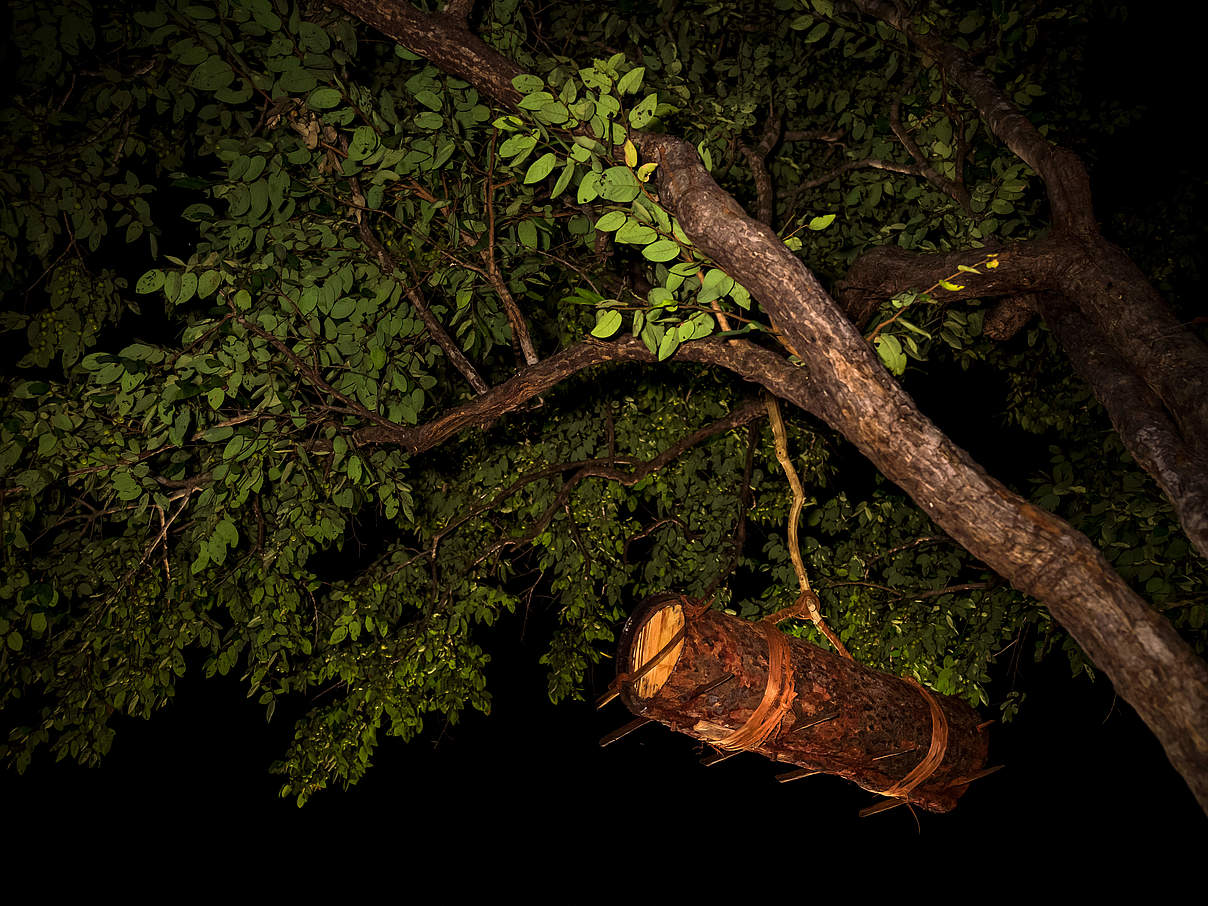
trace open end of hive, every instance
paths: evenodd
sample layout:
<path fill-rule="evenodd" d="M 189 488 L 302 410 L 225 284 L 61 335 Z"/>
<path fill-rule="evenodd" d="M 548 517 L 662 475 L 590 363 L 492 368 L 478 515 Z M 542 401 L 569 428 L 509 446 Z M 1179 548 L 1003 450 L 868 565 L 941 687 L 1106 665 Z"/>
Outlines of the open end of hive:
<path fill-rule="evenodd" d="M 684 642 L 682 638 L 669 650 L 659 656 L 684 625 L 684 611 L 680 604 L 671 604 L 652 613 L 642 625 L 631 648 L 630 673 L 636 673 L 657 657 L 657 662 L 633 684 L 633 692 L 638 698 L 646 699 L 654 696 L 665 683 L 674 669 L 682 651 Z"/>

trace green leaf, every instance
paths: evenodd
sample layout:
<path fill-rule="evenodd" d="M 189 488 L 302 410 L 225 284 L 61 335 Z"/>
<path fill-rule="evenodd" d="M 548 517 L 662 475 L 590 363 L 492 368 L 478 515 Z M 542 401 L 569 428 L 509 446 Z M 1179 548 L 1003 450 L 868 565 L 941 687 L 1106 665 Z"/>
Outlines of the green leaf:
<path fill-rule="evenodd" d="M 539 110 L 554 99 L 553 95 L 546 91 L 537 91 L 525 95 L 516 105 L 521 109 L 535 111 Z"/>
<path fill-rule="evenodd" d="M 547 177 L 558 163 L 558 156 L 551 152 L 547 152 L 540 157 L 530 165 L 525 175 L 523 182 L 529 184 L 539 181 Z"/>
<path fill-rule="evenodd" d="M 598 173 L 594 171 L 590 171 L 583 177 L 578 188 L 577 195 L 577 203 L 584 204 L 592 201 L 599 196 L 602 183 L 602 174 Z"/>
<path fill-rule="evenodd" d="M 440 114 L 430 111 L 422 111 L 414 116 L 414 121 L 419 128 L 433 130 L 441 129 L 444 124 L 444 119 Z"/>
<path fill-rule="evenodd" d="M 675 305 L 677 300 L 671 290 L 664 287 L 654 287 L 647 293 L 647 298 L 651 305 L 657 307 L 665 307 Z"/>
<path fill-rule="evenodd" d="M 808 228 L 813 231 L 820 231 L 826 229 L 836 218 L 836 214 L 827 214 L 813 217 L 808 224 Z"/>
<path fill-rule="evenodd" d="M 882 334 L 875 339 L 874 345 L 879 357 L 891 373 L 899 375 L 904 373 L 907 363 L 907 359 L 897 338 L 891 335 Z"/>
<path fill-rule="evenodd" d="M 735 282 L 729 294 L 736 304 L 745 310 L 750 308 L 751 300 L 749 293 L 741 284 Z"/>
<path fill-rule="evenodd" d="M 703 305 L 707 304 L 730 293 L 734 285 L 733 279 L 723 271 L 715 267 L 707 270 L 702 281 L 702 286 L 697 298 L 697 303 Z"/>
<path fill-rule="evenodd" d="M 538 138 L 532 134 L 518 134 L 509 137 L 500 145 L 499 152 L 501 157 L 510 157 L 531 151 L 535 146 Z"/>
<path fill-rule="evenodd" d="M 630 217 L 617 232 L 615 237 L 618 242 L 637 245 L 646 245 L 655 241 L 658 235 L 655 230 L 635 220 Z"/>
<path fill-rule="evenodd" d="M 210 205 L 202 203 L 195 203 L 184 208 L 181 212 L 182 219 L 197 222 L 214 216 L 214 210 Z"/>
<path fill-rule="evenodd" d="M 363 125 L 357 128 L 349 145 L 347 153 L 350 160 L 359 161 L 369 156 L 378 147 L 378 137 L 376 132 L 371 126 Z"/>
<path fill-rule="evenodd" d="M 517 226 L 518 237 L 522 245 L 530 249 L 537 249 L 538 245 L 537 238 L 537 229 L 531 220 L 522 220 Z"/>
<path fill-rule="evenodd" d="M 314 73 L 308 69 L 300 67 L 285 70 L 278 81 L 279 87 L 290 93 L 302 93 L 310 91 L 317 83 L 317 79 Z"/>
<path fill-rule="evenodd" d="M 646 246 L 642 251 L 643 256 L 648 260 L 655 262 L 665 262 L 676 258 L 680 253 L 680 245 L 672 240 L 663 238 L 653 242 Z"/>
<path fill-rule="evenodd" d="M 221 281 L 221 272 L 217 270 L 207 270 L 199 277 L 197 285 L 197 294 L 199 298 L 207 298 L 215 292 Z"/>
<path fill-rule="evenodd" d="M 570 183 L 575 173 L 575 165 L 574 161 L 568 159 L 566 164 L 550 193 L 550 197 L 554 198 L 562 194 Z"/>
<path fill-rule="evenodd" d="M 661 340 L 658 346 L 657 359 L 662 362 L 673 354 L 680 344 L 680 339 L 678 333 L 674 328 L 666 331 Z"/>
<path fill-rule="evenodd" d="M 194 68 L 187 81 L 188 86 L 201 90 L 212 92 L 224 88 L 234 80 L 234 73 L 229 64 L 221 58 L 216 56 L 210 56 Z"/>
<path fill-rule="evenodd" d="M 657 106 L 657 96 L 654 92 L 644 98 L 639 104 L 630 111 L 629 116 L 630 125 L 636 129 L 644 129 L 654 117 Z"/>
<path fill-rule="evenodd" d="M 628 167 L 620 166 L 614 166 L 604 171 L 599 178 L 599 195 L 607 200 L 622 203 L 632 202 L 641 192 L 640 184 L 632 171 Z"/>
<path fill-rule="evenodd" d="M 513 87 L 523 95 L 527 95 L 540 90 L 544 88 L 545 83 L 542 79 L 534 75 L 528 74 L 522 74 L 511 79 Z"/>
<path fill-rule="evenodd" d="M 595 225 L 595 229 L 606 232 L 612 232 L 623 226 L 628 218 L 626 212 L 614 210 L 605 214 L 598 219 Z"/>
<path fill-rule="evenodd" d="M 431 110 L 439 112 L 443 107 L 441 99 L 435 92 L 425 89 L 417 92 L 414 96 L 417 101 Z"/>
<path fill-rule="evenodd" d="M 183 304 L 189 301 L 193 296 L 196 291 L 198 283 L 198 279 L 196 274 L 192 272 L 186 272 L 181 275 L 181 283 L 179 296 L 175 301 L 179 304 Z"/>
<path fill-rule="evenodd" d="M 683 337 L 685 340 L 692 339 L 700 339 L 711 335 L 715 328 L 715 322 L 713 316 L 708 313 L 700 312 L 693 316 L 689 323 L 691 327 L 691 335 Z"/>
<path fill-rule="evenodd" d="M 308 99 L 307 103 L 312 109 L 319 110 L 323 110 L 330 109 L 337 106 L 342 101 L 342 94 L 338 89 L 327 87 L 319 88 L 312 92 Z"/>
<path fill-rule="evenodd" d="M 135 287 L 135 292 L 139 294 L 146 294 L 158 291 L 164 284 L 165 280 L 165 276 L 164 272 L 158 269 L 153 269 L 144 273 L 137 281 Z"/>
<path fill-rule="evenodd" d="M 645 71 L 644 67 L 639 66 L 631 70 L 619 79 L 617 86 L 617 91 L 619 95 L 623 95 L 637 92 L 640 88 L 644 77 Z"/>
<path fill-rule="evenodd" d="M 820 22 L 805 36 L 805 43 L 810 44 L 815 43 L 821 40 L 826 36 L 830 29 L 830 24 L 826 22 Z"/>
<path fill-rule="evenodd" d="M 597 311 L 597 323 L 590 333 L 595 337 L 606 339 L 614 335 L 623 323 L 623 317 L 620 312 L 610 309 Z"/>

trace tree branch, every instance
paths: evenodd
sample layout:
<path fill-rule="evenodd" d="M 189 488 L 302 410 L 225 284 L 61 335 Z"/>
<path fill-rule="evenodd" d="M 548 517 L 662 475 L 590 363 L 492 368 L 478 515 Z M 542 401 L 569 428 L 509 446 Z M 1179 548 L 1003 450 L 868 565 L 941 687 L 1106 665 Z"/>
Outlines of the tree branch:
<path fill-rule="evenodd" d="M 501 550 L 530 542 L 546 529 L 558 511 L 565 506 L 575 486 L 587 478 L 600 478 L 617 482 L 627 487 L 631 487 L 650 475 L 664 468 L 689 449 L 715 436 L 754 421 L 764 413 L 764 404 L 757 400 L 748 400 L 740 405 L 728 415 L 685 436 L 652 459 L 638 462 L 632 470 L 626 471 L 597 460 L 583 465 L 565 482 L 544 512 L 522 535 L 499 540 L 475 560 L 475 566 Z"/>
<path fill-rule="evenodd" d="M 1071 304 L 1054 294 L 1042 294 L 1035 297 L 1037 309 L 1064 349 L 1076 371 L 1090 386 L 1095 396 L 1104 407 L 1125 447 L 1143 469 L 1152 476 L 1174 508 L 1176 515 L 1188 538 L 1199 553 L 1208 559 L 1208 463 L 1193 454 L 1166 413 L 1159 398 L 1123 363 L 1113 354 L 1102 336 Z"/>
<path fill-rule="evenodd" d="M 481 254 L 486 267 L 486 276 L 502 303 L 514 337 L 526 365 L 532 365 L 538 361 L 527 322 L 499 271 L 495 249 L 496 244 L 494 200 L 495 132 L 491 140 L 486 180 L 487 246 Z"/>
<path fill-rule="evenodd" d="M 837 298 L 854 325 L 863 328 L 883 302 L 906 290 L 921 290 L 954 273 L 960 265 L 969 265 L 993 252 L 998 255 L 999 267 L 961 281 L 964 289 L 942 293 L 942 302 L 948 302 L 1020 295 L 1044 290 L 1057 284 L 1055 273 L 1076 249 L 1072 242 L 1054 237 L 1047 237 L 1030 241 L 925 255 L 893 245 L 876 246 L 859 257 L 836 287 Z"/>
<path fill-rule="evenodd" d="M 774 187 L 767 163 L 768 156 L 779 140 L 782 122 L 780 117 L 770 111 L 759 142 L 754 146 L 749 146 L 744 143 L 740 144 L 740 148 L 751 170 L 757 193 L 757 219 L 765 223 L 772 224 L 774 213 Z"/>
<path fill-rule="evenodd" d="M 354 433 L 355 442 L 365 444 L 398 444 L 415 455 L 430 450 L 466 428 L 482 427 L 515 410 L 528 401 L 547 392 L 562 381 L 587 368 L 611 362 L 639 362 L 654 365 L 658 359 L 636 338 L 628 336 L 614 342 L 606 342 L 588 338 L 527 368 L 478 397 L 448 411 L 421 425 L 410 427 L 390 423 L 367 426 Z M 670 361 L 695 362 L 726 367 L 739 373 L 746 365 L 749 341 L 708 339 L 682 344 Z"/>
<path fill-rule="evenodd" d="M 891 129 L 917 165 L 918 173 L 941 191 L 958 202 L 966 213 L 972 213 L 970 194 L 962 182 L 959 168 L 956 180 L 951 180 L 943 176 L 932 167 L 914 139 L 902 125 L 900 116 L 901 100 L 900 96 L 895 98 L 891 106 L 889 118 Z"/>
<path fill-rule="evenodd" d="M 410 283 L 400 280 L 407 298 L 420 317 L 433 340 L 437 343 L 453 365 L 466 379 L 477 394 L 485 393 L 489 386 L 435 316 L 420 294 Z M 379 266 L 387 275 L 394 276 L 398 265 L 370 228 L 366 220 L 362 218 L 360 222 L 361 238 L 377 258 Z"/>
<path fill-rule="evenodd" d="M 1089 180 L 1084 166 L 1076 155 L 1049 142 L 998 86 L 953 43 L 943 39 L 939 33 L 920 34 L 915 31 L 903 6 L 884 0 L 850 0 L 851 5 L 863 13 L 884 22 L 899 31 L 925 55 L 935 60 L 946 75 L 969 95 L 994 135 L 1041 176 L 1047 186 L 1054 223 L 1058 231 L 1096 231 Z"/>

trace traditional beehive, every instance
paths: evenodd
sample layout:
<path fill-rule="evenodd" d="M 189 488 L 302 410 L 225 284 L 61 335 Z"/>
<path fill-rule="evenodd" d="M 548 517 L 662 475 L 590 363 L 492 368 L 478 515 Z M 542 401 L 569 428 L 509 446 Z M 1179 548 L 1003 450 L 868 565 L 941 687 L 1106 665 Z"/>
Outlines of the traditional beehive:
<path fill-rule="evenodd" d="M 676 593 L 652 596 L 634 611 L 624 628 L 619 646 L 617 691 L 633 714 L 657 721 L 724 751 L 751 751 L 798 768 L 793 777 L 816 772 L 839 775 L 875 792 L 937 812 L 951 809 L 970 781 L 983 774 L 987 750 L 985 727 L 974 710 L 958 699 L 930 692 L 916 682 L 871 669 L 783 633 L 768 621 L 752 623 L 703 606 Z"/>

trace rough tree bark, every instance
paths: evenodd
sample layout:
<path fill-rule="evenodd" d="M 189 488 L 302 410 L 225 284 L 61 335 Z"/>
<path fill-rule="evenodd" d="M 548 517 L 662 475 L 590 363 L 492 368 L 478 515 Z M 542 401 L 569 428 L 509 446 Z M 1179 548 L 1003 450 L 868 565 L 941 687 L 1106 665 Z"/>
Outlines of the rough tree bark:
<path fill-rule="evenodd" d="M 715 183 L 690 145 L 670 135 L 635 135 L 644 159 L 658 161 L 658 195 L 696 245 L 754 294 L 777 328 L 807 364 L 798 370 L 767 349 L 745 350 L 752 371 L 743 374 L 818 416 L 845 436 L 959 543 L 1022 591 L 1042 601 L 1151 728 L 1203 807 L 1208 811 L 1208 668 L 1165 620 L 1125 584 L 1088 539 L 1059 518 L 1023 500 L 989 475 L 927 419 L 879 362 L 858 331 L 806 267 L 769 228 L 748 216 L 733 198 Z M 421 13 L 400 0 L 337 0 L 344 9 L 506 106 L 518 100 L 510 79 L 521 71 L 466 30 L 462 21 Z M 1144 361 L 1153 363 L 1155 391 L 1171 407 L 1187 396 L 1170 378 L 1172 358 L 1147 347 Z M 1095 292 L 1101 302 L 1116 298 L 1121 286 L 1064 269 L 1066 295 Z M 1058 191 L 1067 218 L 1090 200 L 1075 177 Z M 1179 423 L 1185 431 L 1208 420 L 1208 400 L 1191 400 Z M 993 107 L 987 116 L 999 137 L 1017 120 Z M 1070 167 L 1069 154 L 1039 153 L 1038 162 L 1057 168 Z M 1112 273 L 1119 278 L 1137 269 L 1126 258 L 1112 257 Z M 990 80 L 963 73 L 974 100 Z M 1184 341 L 1176 346 L 1196 361 L 1205 357 Z M 1100 251 L 1088 239 L 1087 256 Z"/>

